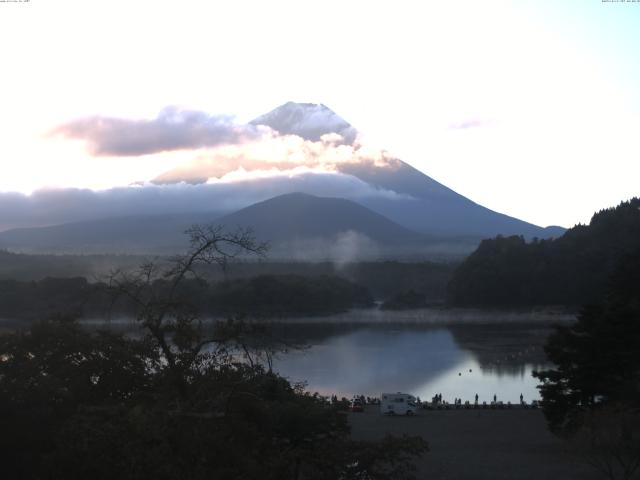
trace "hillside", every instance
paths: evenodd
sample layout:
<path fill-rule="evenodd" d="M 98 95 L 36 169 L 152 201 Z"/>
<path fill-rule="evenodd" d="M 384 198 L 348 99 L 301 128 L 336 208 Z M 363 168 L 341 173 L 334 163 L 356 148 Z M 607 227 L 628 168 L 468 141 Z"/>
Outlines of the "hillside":
<path fill-rule="evenodd" d="M 274 258 L 287 258 L 302 261 L 316 261 L 331 260 L 342 263 L 365 259 L 392 258 L 421 258 L 433 256 L 433 238 L 412 231 L 352 201 L 340 198 L 328 198 L 299 193 L 292 193 L 279 196 L 253 205 L 219 219 L 219 223 L 230 229 L 239 227 L 250 228 L 258 239 L 269 243 L 269 257 Z M 452 255 L 458 253 L 451 247 Z M 462 244 L 461 249 L 469 248 Z"/>
<path fill-rule="evenodd" d="M 339 257 L 369 258 L 381 255 L 393 256 L 393 252 L 405 254 L 418 254 L 429 241 L 429 237 L 414 232 L 352 201 L 339 198 L 325 198 L 299 193 L 292 193 L 268 199 L 222 217 L 215 213 L 188 213 L 184 214 L 133 216 L 101 219 L 35 228 L 23 228 L 0 232 L 0 248 L 29 253 L 138 254 L 172 254 L 184 249 L 189 241 L 183 232 L 193 224 L 217 223 L 231 230 L 239 227 L 252 229 L 257 239 L 271 243 L 270 255 L 279 258 L 295 258 L 299 252 L 307 259 L 305 250 L 310 250 L 314 260 L 331 259 Z M 459 248 L 468 248 L 468 242 Z"/>
<path fill-rule="evenodd" d="M 339 198 L 324 198 L 301 193 L 293 193 L 279 196 L 250 206 L 219 219 L 219 223 L 232 227 L 239 226 L 251 228 L 259 239 L 271 242 L 278 242 L 305 238 L 332 239 L 337 235 L 351 231 L 365 236 L 369 239 L 384 245 L 399 245 L 418 244 L 427 240 L 424 236 L 411 231 L 368 209 L 352 201 Z"/>
<path fill-rule="evenodd" d="M 465 260 L 455 271 L 448 289 L 449 300 L 453 305 L 470 306 L 571 305 L 575 306 L 598 302 L 604 294 L 608 277 L 621 257 L 640 249 L 640 198 L 634 198 L 613 208 L 605 209 L 594 214 L 589 224 L 575 226 L 557 239 L 526 242 L 521 236 L 500 237 L 482 241 L 478 249 Z"/>

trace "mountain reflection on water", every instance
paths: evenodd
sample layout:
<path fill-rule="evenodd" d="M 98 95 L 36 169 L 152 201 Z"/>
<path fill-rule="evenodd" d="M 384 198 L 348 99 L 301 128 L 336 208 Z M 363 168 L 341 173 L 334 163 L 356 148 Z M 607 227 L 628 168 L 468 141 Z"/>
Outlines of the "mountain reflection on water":
<path fill-rule="evenodd" d="M 542 346 L 551 329 L 548 325 L 465 325 L 440 327 L 412 325 L 361 325 L 341 326 L 335 325 L 284 325 L 279 327 L 281 336 L 294 343 L 307 343 L 307 349 L 293 350 L 275 356 L 274 369 L 292 381 L 306 381 L 310 390 L 324 394 L 377 396 L 384 391 L 404 391 L 428 399 L 440 392 L 447 401 L 459 398 L 473 402 L 476 392 L 480 402 L 490 402 L 494 394 L 502 401 L 518 402 L 521 392 L 527 401 L 538 399 L 537 382 L 531 375 L 533 371 L 545 365 L 545 358 Z"/>

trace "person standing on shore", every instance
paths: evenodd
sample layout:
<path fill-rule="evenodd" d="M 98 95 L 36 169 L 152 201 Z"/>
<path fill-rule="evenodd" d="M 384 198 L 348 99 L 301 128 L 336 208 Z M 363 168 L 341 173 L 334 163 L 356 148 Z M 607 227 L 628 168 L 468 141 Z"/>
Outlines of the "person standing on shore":
<path fill-rule="evenodd" d="M 478 397 L 479 399 L 477 392 L 475 395 L 475 404 L 478 404 Z"/>
<path fill-rule="evenodd" d="M 496 403 L 497 401 L 497 397 L 495 393 L 493 397 L 493 402 Z"/>

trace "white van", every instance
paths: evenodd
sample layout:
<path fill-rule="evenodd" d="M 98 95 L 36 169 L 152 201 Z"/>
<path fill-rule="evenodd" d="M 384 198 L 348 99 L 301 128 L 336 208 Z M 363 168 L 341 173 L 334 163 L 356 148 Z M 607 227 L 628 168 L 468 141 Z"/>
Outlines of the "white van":
<path fill-rule="evenodd" d="M 380 410 L 380 414 L 397 415 L 414 415 L 417 411 L 417 404 L 416 399 L 413 395 L 398 392 L 398 393 L 381 393 Z"/>

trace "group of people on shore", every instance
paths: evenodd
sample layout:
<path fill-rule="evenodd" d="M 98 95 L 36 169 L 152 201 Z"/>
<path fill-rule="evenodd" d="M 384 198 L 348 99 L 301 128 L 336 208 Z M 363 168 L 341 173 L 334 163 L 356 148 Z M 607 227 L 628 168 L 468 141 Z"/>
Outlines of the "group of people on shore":
<path fill-rule="evenodd" d="M 347 403 L 350 401 L 357 400 L 364 405 L 380 405 L 380 399 L 376 397 L 372 397 L 361 395 L 354 395 L 351 400 L 350 400 L 345 397 L 339 399 L 336 394 L 329 396 L 328 400 L 333 404 L 342 403 Z"/>
<path fill-rule="evenodd" d="M 445 400 L 443 400 L 441 392 L 432 397 L 430 406 L 445 406 L 452 405 L 456 407 L 460 407 L 463 406 L 463 402 L 462 398 L 455 397 L 452 404 Z M 497 396 L 495 393 L 490 404 L 494 406 L 503 404 L 503 402 L 498 400 Z M 519 397 L 519 402 L 521 406 L 527 406 L 522 392 Z M 479 395 L 475 393 L 473 406 L 479 406 Z M 466 407 L 471 405 L 469 401 L 465 401 L 464 404 Z M 428 408 L 428 404 L 423 404 L 423 408 Z M 487 403 L 486 401 L 481 404 L 486 407 Z M 512 403 L 507 402 L 508 406 Z M 534 401 L 532 404 L 538 403 Z"/>
<path fill-rule="evenodd" d="M 474 397 L 474 403 L 472 404 L 468 401 L 463 402 L 462 398 L 454 398 L 452 404 L 443 399 L 442 393 L 436 393 L 431 399 L 431 403 L 425 402 L 421 402 L 420 397 L 416 397 L 416 403 L 423 408 L 442 407 L 448 407 L 452 406 L 456 408 L 467 407 L 473 406 L 474 408 L 483 407 L 493 407 L 503 405 L 503 402 L 499 401 L 496 394 L 494 394 L 490 403 L 485 402 L 479 403 L 479 395 L 476 393 Z M 380 405 L 380 398 L 361 395 L 354 395 L 352 400 L 356 399 L 364 405 Z M 335 394 L 328 398 L 332 404 L 341 403 L 347 404 L 349 400 L 343 396 L 340 400 Z M 528 404 L 524 400 L 523 394 L 521 392 L 519 399 L 520 406 L 526 407 Z M 537 406 L 537 401 L 532 401 L 531 406 Z M 506 402 L 506 405 L 511 406 L 511 402 Z"/>

